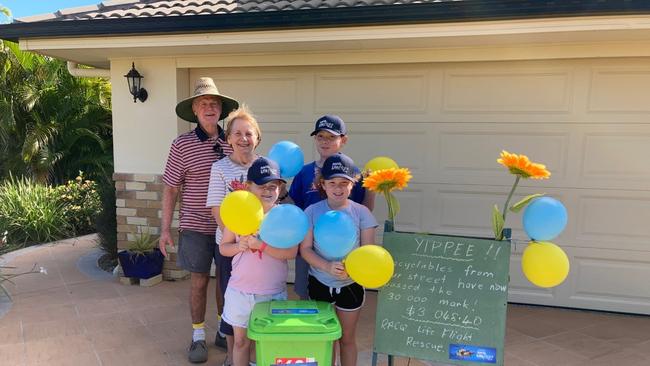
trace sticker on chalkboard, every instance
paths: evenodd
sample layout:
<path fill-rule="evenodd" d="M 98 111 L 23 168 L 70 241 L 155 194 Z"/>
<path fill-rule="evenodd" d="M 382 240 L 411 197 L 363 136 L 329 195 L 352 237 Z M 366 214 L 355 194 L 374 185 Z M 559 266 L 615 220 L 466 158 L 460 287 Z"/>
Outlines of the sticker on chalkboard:
<path fill-rule="evenodd" d="M 485 363 L 496 363 L 497 357 L 497 353 L 495 348 L 472 346 L 473 345 L 451 344 L 449 346 L 449 359 L 454 360 L 459 360 L 476 362 Z"/>
<path fill-rule="evenodd" d="M 274 315 L 301 315 L 318 314 L 319 312 L 317 308 L 289 308 L 285 309 L 271 309 L 271 314 Z"/>

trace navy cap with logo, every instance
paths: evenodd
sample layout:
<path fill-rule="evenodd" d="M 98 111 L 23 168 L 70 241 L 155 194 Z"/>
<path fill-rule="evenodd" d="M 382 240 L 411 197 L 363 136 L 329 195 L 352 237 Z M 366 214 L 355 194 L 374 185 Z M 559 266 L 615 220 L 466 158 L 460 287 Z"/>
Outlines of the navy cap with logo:
<path fill-rule="evenodd" d="M 326 159 L 321 170 L 322 179 L 328 180 L 337 177 L 345 178 L 352 181 L 357 181 L 354 177 L 358 174 L 359 170 L 354 164 L 353 160 L 345 154 L 340 153 L 331 156 Z"/>
<path fill-rule="evenodd" d="M 345 124 L 343 120 L 339 117 L 334 115 L 326 115 L 321 117 L 316 121 L 314 130 L 311 134 L 311 136 L 315 135 L 320 131 L 326 131 L 338 136 L 345 135 L 347 133 Z"/>
<path fill-rule="evenodd" d="M 274 161 L 265 157 L 258 157 L 253 163 L 247 172 L 247 180 L 252 182 L 258 185 L 262 185 L 274 180 L 279 180 L 285 183 L 287 182 L 281 178 L 280 173 L 280 169 L 277 163 Z"/>

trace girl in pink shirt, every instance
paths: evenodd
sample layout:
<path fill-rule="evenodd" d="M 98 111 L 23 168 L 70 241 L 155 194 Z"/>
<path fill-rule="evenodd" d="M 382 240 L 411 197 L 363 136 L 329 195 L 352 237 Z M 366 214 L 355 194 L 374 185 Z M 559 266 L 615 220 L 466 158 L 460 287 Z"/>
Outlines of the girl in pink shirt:
<path fill-rule="evenodd" d="M 287 260 L 296 257 L 298 246 L 286 249 L 280 249 L 268 246 L 254 235 L 238 236 L 225 227 L 219 249 L 222 256 L 233 256 L 232 267 L 232 273 L 225 294 L 225 301 L 223 315 L 223 319 L 234 327 L 234 343 L 233 356 L 234 366 L 249 366 L 250 341 L 247 337 L 248 320 L 254 306 L 258 302 L 273 300 L 287 300 L 286 282 L 288 271 L 288 265 Z M 278 165 L 274 161 L 261 157 L 254 161 L 247 173 L 247 188 L 261 200 L 265 214 L 276 204 L 281 187 L 287 183 L 280 177 Z"/>

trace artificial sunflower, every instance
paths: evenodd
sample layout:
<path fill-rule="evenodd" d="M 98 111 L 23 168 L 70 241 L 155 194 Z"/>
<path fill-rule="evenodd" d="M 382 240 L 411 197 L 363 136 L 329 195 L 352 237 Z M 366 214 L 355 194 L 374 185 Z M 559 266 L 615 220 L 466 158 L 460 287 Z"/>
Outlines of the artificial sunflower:
<path fill-rule="evenodd" d="M 363 186 L 371 191 L 378 193 L 382 193 L 386 198 L 388 209 L 388 218 L 391 223 L 394 222 L 395 217 L 399 211 L 399 203 L 396 198 L 391 192 L 397 189 L 401 190 L 405 188 L 412 177 L 408 168 L 390 168 L 388 169 L 377 170 L 368 174 L 364 179 Z"/>
<path fill-rule="evenodd" d="M 363 186 L 374 192 L 392 191 L 396 189 L 401 190 L 406 187 L 412 176 L 407 168 L 392 168 L 388 169 L 377 170 L 369 174 L 364 180 Z"/>
<path fill-rule="evenodd" d="M 513 174 L 525 179 L 529 178 L 534 179 L 548 179 L 551 173 L 547 170 L 545 165 L 531 162 L 526 155 L 513 154 L 503 150 L 500 157 L 497 162 L 508 168 L 511 174 Z"/>
<path fill-rule="evenodd" d="M 521 179 L 548 179 L 551 174 L 546 168 L 544 164 L 531 162 L 526 155 L 515 154 L 502 150 L 500 157 L 497 162 L 507 168 L 511 174 L 516 176 L 515 181 L 504 205 L 502 214 L 499 210 L 497 205 L 494 205 L 492 219 L 493 228 L 496 240 L 503 240 L 503 229 L 508 210 L 515 212 L 519 212 L 524 207 L 533 199 L 545 195 L 543 194 L 535 194 L 525 197 L 511 207 L 508 206 L 518 184 Z"/>

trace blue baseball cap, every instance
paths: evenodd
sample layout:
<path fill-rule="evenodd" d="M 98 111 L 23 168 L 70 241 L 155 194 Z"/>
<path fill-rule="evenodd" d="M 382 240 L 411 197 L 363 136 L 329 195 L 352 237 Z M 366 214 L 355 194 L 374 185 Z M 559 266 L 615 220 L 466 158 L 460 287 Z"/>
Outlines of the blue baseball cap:
<path fill-rule="evenodd" d="M 345 154 L 340 153 L 331 156 L 326 159 L 321 170 L 322 179 L 328 180 L 337 177 L 345 178 L 352 181 L 356 181 L 357 180 L 353 177 L 358 174 L 359 170 L 354 164 L 353 160 Z"/>
<path fill-rule="evenodd" d="M 320 131 L 326 131 L 338 136 L 346 135 L 346 127 L 344 122 L 339 116 L 331 115 L 325 115 L 316 120 L 314 131 L 309 135 L 311 136 L 316 135 Z"/>
<path fill-rule="evenodd" d="M 274 161 L 265 157 L 258 157 L 253 163 L 247 172 L 247 180 L 252 182 L 258 185 L 262 185 L 274 180 L 278 180 L 286 183 L 286 181 L 280 177 L 280 169 L 277 163 Z"/>

